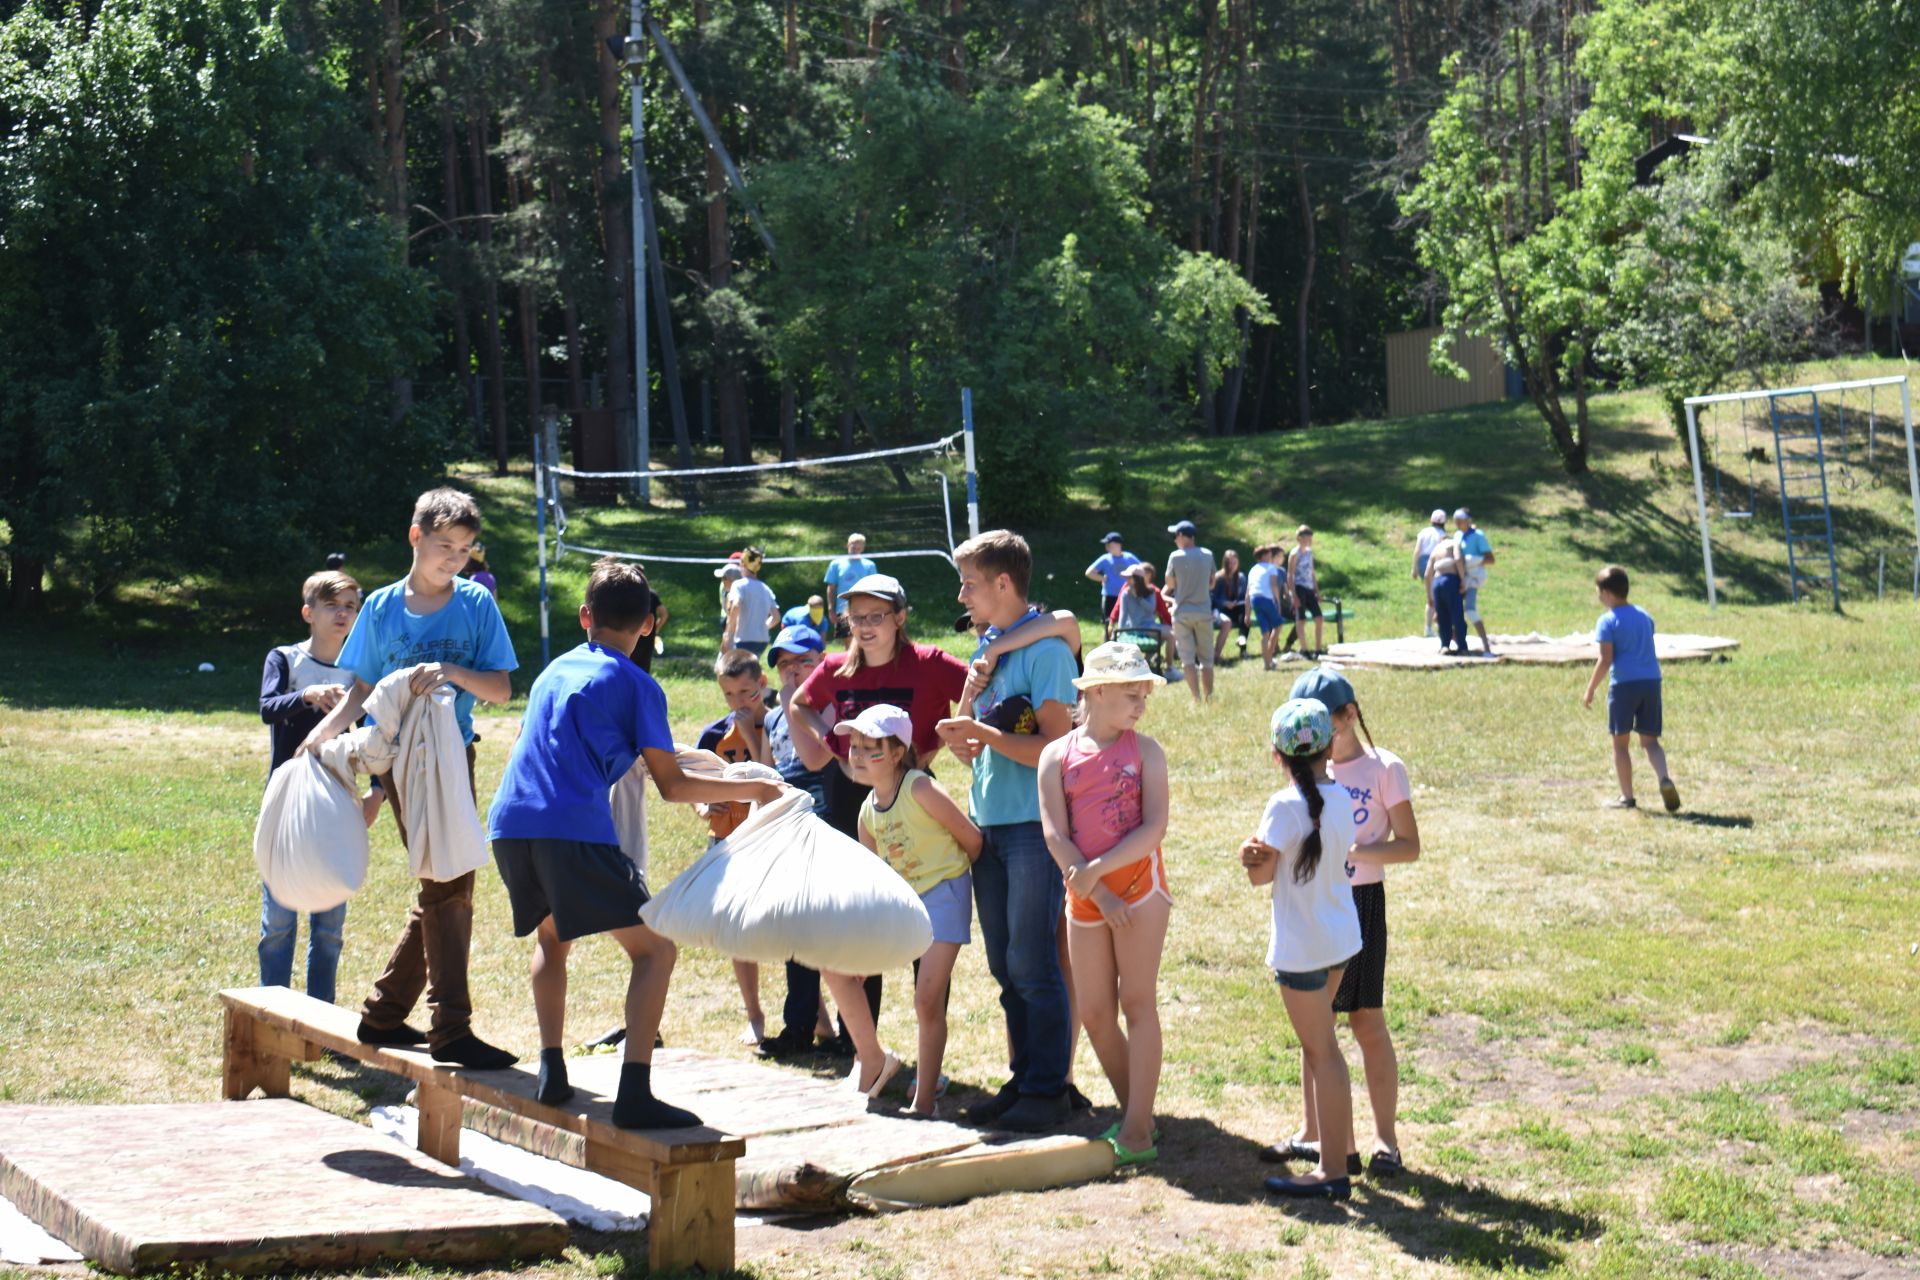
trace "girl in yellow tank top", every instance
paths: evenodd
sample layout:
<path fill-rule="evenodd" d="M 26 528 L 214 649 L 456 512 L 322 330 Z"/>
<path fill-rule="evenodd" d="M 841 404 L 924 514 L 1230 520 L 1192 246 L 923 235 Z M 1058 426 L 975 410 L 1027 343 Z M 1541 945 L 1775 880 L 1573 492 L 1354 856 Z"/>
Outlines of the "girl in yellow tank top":
<path fill-rule="evenodd" d="M 933 942 L 915 965 L 915 998 L 919 1040 L 913 1113 L 932 1117 L 947 1037 L 946 993 L 960 947 L 971 942 L 971 868 L 982 847 L 981 833 L 930 775 L 916 767 L 910 716 L 898 707 L 881 703 L 834 727 L 850 740 L 847 763 L 854 780 L 873 788 L 860 810 L 857 832 L 862 843 L 887 861 L 919 895 L 933 926 Z M 880 1045 L 862 986 L 864 975 L 823 974 L 856 1049 L 857 1058 L 848 1085 L 875 1098 L 901 1066 L 900 1059 Z"/>

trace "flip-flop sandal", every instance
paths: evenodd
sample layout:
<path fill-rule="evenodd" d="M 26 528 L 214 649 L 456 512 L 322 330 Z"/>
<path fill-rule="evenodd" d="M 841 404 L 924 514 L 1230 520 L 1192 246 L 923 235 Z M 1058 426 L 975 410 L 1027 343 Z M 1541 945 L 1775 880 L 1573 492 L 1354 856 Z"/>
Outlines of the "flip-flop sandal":
<path fill-rule="evenodd" d="M 1123 1146 L 1116 1137 L 1108 1140 L 1114 1152 L 1116 1168 L 1144 1164 L 1157 1159 L 1158 1153 L 1156 1144 L 1139 1151 L 1132 1151 Z"/>
<path fill-rule="evenodd" d="M 1369 1177 L 1376 1178 L 1400 1176 L 1406 1172 L 1399 1152 L 1395 1150 L 1374 1152 L 1368 1163 L 1367 1172 Z"/>
<path fill-rule="evenodd" d="M 1116 1142 L 1120 1128 L 1120 1123 L 1116 1122 L 1098 1136 L 1100 1141 Z M 1161 1132 L 1156 1125 L 1151 1131 L 1151 1141 L 1156 1147 L 1161 1136 Z"/>

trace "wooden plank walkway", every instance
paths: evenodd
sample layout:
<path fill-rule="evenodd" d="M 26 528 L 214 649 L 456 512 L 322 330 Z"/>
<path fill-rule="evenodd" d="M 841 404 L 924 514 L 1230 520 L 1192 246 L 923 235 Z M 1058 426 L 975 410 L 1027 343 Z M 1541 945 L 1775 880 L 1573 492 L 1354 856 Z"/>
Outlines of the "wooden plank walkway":
<path fill-rule="evenodd" d="M 659 1049 L 654 1055 L 656 1073 L 667 1073 L 676 1083 L 675 1098 L 710 1122 L 746 1139 L 747 1152 L 736 1164 L 735 1207 L 742 1210 L 838 1213 L 856 1206 L 848 1188 L 860 1175 L 965 1152 L 1043 1153 L 1058 1145 L 1059 1138 L 1022 1138 L 938 1120 L 916 1120 L 883 1109 L 869 1112 L 864 1097 L 840 1089 L 838 1081 L 747 1059 L 676 1049 Z M 579 1138 L 484 1105 L 470 1103 L 463 1118 L 467 1126 L 494 1139 L 576 1166 L 582 1165 Z M 568 1060 L 569 1077 L 579 1088 L 606 1089 L 618 1080 L 619 1054 L 579 1055 Z M 1090 1119 L 1082 1126 L 1096 1132 L 1100 1124 Z M 981 1195 L 994 1189 L 983 1182 Z"/>
<path fill-rule="evenodd" d="M 1469 640 L 1472 657 L 1452 657 L 1440 654 L 1436 638 L 1412 636 L 1334 644 L 1326 655 L 1337 664 L 1420 670 L 1433 670 L 1510 663 L 1567 666 L 1589 666 L 1598 658 L 1598 647 L 1589 636 L 1571 636 L 1555 639 L 1542 636 L 1492 636 L 1495 659 L 1485 659 L 1477 634 Z M 1738 641 L 1726 637 L 1656 633 L 1656 655 L 1662 663 L 1703 662 L 1739 647 Z M 1288 669 L 1305 669 L 1307 664 L 1289 664 Z"/>
<path fill-rule="evenodd" d="M 128 1274 L 179 1267 L 250 1273 L 310 1270 L 349 1271 L 378 1262 L 489 1263 L 557 1254 L 567 1242 L 567 1224 L 549 1210 L 506 1196 L 362 1125 L 290 1100 L 272 1100 L 240 1105 L 228 1103 L 128 1106 L 0 1106 L 0 1191 L 34 1221 L 110 1271 Z"/>

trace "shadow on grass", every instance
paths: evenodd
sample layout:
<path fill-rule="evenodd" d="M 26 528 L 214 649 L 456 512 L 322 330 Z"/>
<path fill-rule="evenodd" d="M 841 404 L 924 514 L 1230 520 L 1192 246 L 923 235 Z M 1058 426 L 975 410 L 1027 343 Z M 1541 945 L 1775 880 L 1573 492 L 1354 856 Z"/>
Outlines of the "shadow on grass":
<path fill-rule="evenodd" d="M 1565 1245 L 1598 1238 L 1606 1228 L 1599 1219 L 1556 1206 L 1502 1194 L 1482 1184 L 1461 1182 L 1435 1174 L 1413 1172 L 1391 1183 L 1371 1183 L 1346 1206 L 1351 1222 L 1379 1231 L 1413 1258 L 1441 1264 L 1526 1272 L 1555 1270 L 1566 1264 Z"/>
<path fill-rule="evenodd" d="M 1756 824 L 1750 815 L 1730 815 L 1686 812 L 1674 814 L 1672 820 L 1692 825 L 1716 829 L 1734 829 L 1749 830 Z"/>

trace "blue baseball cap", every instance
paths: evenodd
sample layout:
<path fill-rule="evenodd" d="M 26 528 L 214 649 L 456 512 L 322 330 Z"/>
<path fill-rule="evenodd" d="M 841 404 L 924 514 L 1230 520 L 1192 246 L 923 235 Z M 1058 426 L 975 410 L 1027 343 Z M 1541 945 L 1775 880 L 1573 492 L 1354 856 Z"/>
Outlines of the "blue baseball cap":
<path fill-rule="evenodd" d="M 1122 534 L 1116 530 L 1105 534 L 1101 540 L 1103 544 L 1113 542 L 1123 542 Z"/>
<path fill-rule="evenodd" d="M 799 654 L 821 652 L 825 649 L 823 639 L 813 627 L 802 625 L 791 625 L 783 628 L 768 649 L 769 653 L 784 651 Z"/>
<path fill-rule="evenodd" d="M 1191 520 L 1183 520 L 1167 527 L 1167 532 L 1177 535 L 1197 536 L 1197 528 Z"/>
<path fill-rule="evenodd" d="M 1324 705 L 1329 712 L 1335 712 L 1357 700 L 1350 682 L 1338 673 L 1323 667 L 1315 667 L 1303 673 L 1294 682 L 1290 694 L 1291 699 L 1313 699 Z"/>

